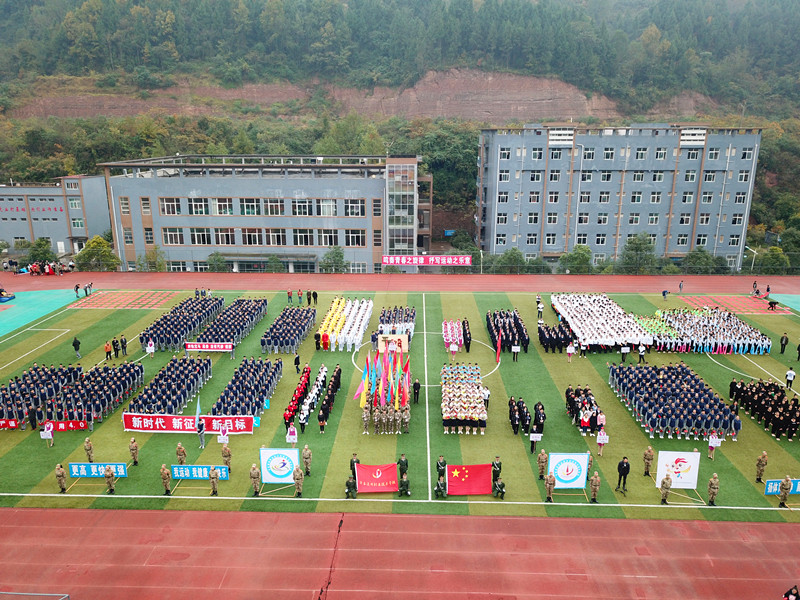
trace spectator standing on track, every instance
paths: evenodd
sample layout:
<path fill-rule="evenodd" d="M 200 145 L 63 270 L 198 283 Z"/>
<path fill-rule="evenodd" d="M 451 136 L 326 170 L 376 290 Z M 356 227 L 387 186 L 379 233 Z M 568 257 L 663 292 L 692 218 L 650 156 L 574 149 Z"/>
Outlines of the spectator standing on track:
<path fill-rule="evenodd" d="M 684 283 L 682 279 L 679 284 L 679 294 L 681 294 L 683 293 Z"/>
<path fill-rule="evenodd" d="M 74 287 L 74 293 L 75 291 L 76 298 L 79 298 L 79 294 L 80 284 L 76 283 Z"/>

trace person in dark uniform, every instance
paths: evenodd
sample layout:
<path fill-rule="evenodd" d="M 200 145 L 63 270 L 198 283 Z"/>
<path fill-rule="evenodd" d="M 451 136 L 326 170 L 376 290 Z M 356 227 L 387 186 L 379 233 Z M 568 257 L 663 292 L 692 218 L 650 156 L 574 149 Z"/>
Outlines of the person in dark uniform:
<path fill-rule="evenodd" d="M 502 469 L 502 462 L 500 461 L 500 457 L 499 455 L 495 457 L 495 460 L 491 463 L 492 473 L 492 481 L 495 482 L 500 477 Z"/>
<path fill-rule="evenodd" d="M 408 478 L 407 473 L 403 473 L 401 478 L 399 482 L 399 490 L 398 497 L 410 496 L 411 492 L 409 488 L 410 484 Z"/>
<path fill-rule="evenodd" d="M 445 479 L 443 475 L 439 475 L 438 480 L 435 486 L 434 491 L 435 499 L 443 498 L 447 498 L 447 489 Z"/>
<path fill-rule="evenodd" d="M 353 453 L 353 456 L 350 460 L 350 469 L 353 477 L 355 477 L 356 473 L 356 469 L 355 465 L 360 463 L 360 461 L 357 456 L 357 453 Z"/>
<path fill-rule="evenodd" d="M 408 461 L 405 454 L 403 452 L 397 462 L 399 474 L 401 478 L 407 473 L 408 469 Z"/>
<path fill-rule="evenodd" d="M 502 500 L 504 497 L 506 491 L 505 489 L 505 485 L 503 482 L 501 477 L 498 477 L 496 481 L 494 482 L 493 487 L 493 496 L 498 497 Z"/>
<path fill-rule="evenodd" d="M 297 352 L 295 352 L 294 361 L 294 365 L 296 369 L 297 374 L 301 373 L 300 372 L 300 360 L 299 356 Z"/>
<path fill-rule="evenodd" d="M 347 499 L 351 498 L 356 499 L 357 497 L 357 485 L 353 475 L 351 475 L 348 479 L 346 483 L 346 493 L 345 498 Z"/>
<path fill-rule="evenodd" d="M 784 354 L 785 349 L 789 341 L 789 339 L 786 332 L 781 336 L 780 341 L 780 354 Z"/>
<path fill-rule="evenodd" d="M 615 491 L 619 491 L 621 485 L 623 491 L 627 491 L 627 477 L 630 472 L 630 464 L 626 455 L 618 464 L 617 468 L 619 477 L 618 478 L 618 483 Z"/>
<path fill-rule="evenodd" d="M 419 400 L 419 395 L 421 387 L 421 385 L 419 381 L 419 379 L 416 379 L 413 385 L 413 402 L 414 404 L 418 404 Z"/>
<path fill-rule="evenodd" d="M 442 454 L 437 461 L 436 465 L 437 475 L 441 477 L 445 476 L 446 472 L 447 463 Z"/>
<path fill-rule="evenodd" d="M 315 307 L 317 304 L 318 295 L 316 291 L 312 291 L 312 297 L 314 305 Z"/>

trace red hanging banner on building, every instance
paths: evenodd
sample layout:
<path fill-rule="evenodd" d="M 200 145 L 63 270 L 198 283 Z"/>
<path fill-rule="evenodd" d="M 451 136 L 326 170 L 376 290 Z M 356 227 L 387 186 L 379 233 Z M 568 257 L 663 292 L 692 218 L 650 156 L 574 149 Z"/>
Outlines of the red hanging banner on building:
<path fill-rule="evenodd" d="M 491 464 L 480 464 L 478 465 L 449 465 L 447 471 L 447 487 L 449 495 L 477 495 L 490 494 L 492 490 Z"/>
<path fill-rule="evenodd" d="M 397 465 L 393 463 L 382 465 L 370 465 L 356 464 L 356 473 L 357 489 L 359 493 L 370 492 L 394 492 L 399 490 L 397 471 Z"/>
<path fill-rule="evenodd" d="M 123 413 L 123 425 L 125 431 L 175 433 L 196 433 L 196 418 L 204 419 L 205 425 L 205 434 L 221 434 L 224 429 L 228 435 L 233 434 L 253 434 L 254 417 L 250 415 L 230 416 L 212 416 L 208 415 L 192 416 L 151 414 Z"/>

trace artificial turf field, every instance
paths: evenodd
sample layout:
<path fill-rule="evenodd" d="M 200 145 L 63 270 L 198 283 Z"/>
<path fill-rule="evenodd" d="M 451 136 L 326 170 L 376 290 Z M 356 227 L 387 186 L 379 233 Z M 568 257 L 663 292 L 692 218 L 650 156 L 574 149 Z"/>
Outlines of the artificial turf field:
<path fill-rule="evenodd" d="M 299 354 L 315 374 L 321 363 L 342 365 L 342 385 L 324 436 L 313 419 L 297 445 L 309 444 L 314 454 L 311 477 L 306 478 L 302 499 L 291 499 L 291 490 L 264 486 L 265 497 L 253 498 L 247 473 L 261 446 L 285 447 L 282 412 L 297 382 L 290 355 L 284 355 L 284 374 L 254 435 L 231 437 L 233 457 L 231 480 L 220 484 L 220 497 L 210 498 L 206 482 L 181 481 L 170 498 L 162 497 L 159 465 L 174 463 L 177 441 L 189 449 L 188 464 L 221 464 L 219 446 L 211 435 L 203 452 L 193 434 L 135 434 L 140 445 L 139 467 L 129 467 L 129 477 L 118 481 L 115 496 L 105 496 L 102 479 L 68 480 L 69 494 L 59 495 L 53 472 L 56 463 L 84 462 L 83 432 L 58 433 L 51 449 L 32 431 L 0 431 L 0 505 L 8 507 L 46 507 L 258 511 L 406 513 L 798 522 L 798 510 L 777 510 L 777 497 L 764 497 L 762 485 L 755 483 L 755 460 L 763 449 L 770 455 L 766 478 L 800 477 L 800 441 L 778 443 L 746 416 L 739 442 L 724 441 L 713 462 L 706 459 L 703 441 L 649 439 L 608 387 L 606 361 L 619 359 L 617 354 L 597 354 L 567 363 L 566 354 L 545 354 L 535 340 L 515 364 L 504 354 L 498 367 L 485 330 L 484 315 L 490 310 L 517 307 L 534 339 L 536 326 L 535 289 L 530 292 L 320 292 L 316 315 L 319 322 L 336 294 L 374 298 L 373 329 L 382 306 L 416 306 L 417 324 L 411 350 L 412 375 L 424 385 L 419 405 L 413 405 L 410 435 L 362 436 L 359 403 L 353 399 L 369 344 L 356 354 L 315 352 L 311 336 L 302 345 Z M 103 360 L 102 344 L 115 335 L 127 334 L 130 360 L 142 359 L 137 333 L 193 291 L 159 294 L 157 290 L 100 290 L 95 299 L 81 300 L 20 326 L 0 339 L 0 380 L 6 381 L 35 362 L 46 365 L 73 362 L 72 335 L 81 339 L 84 368 Z M 441 320 L 467 317 L 470 322 L 474 341 L 470 355 L 460 353 L 457 359 L 478 363 L 492 395 L 486 436 L 442 435 L 438 370 L 447 359 L 441 336 Z M 527 440 L 512 434 L 507 421 L 507 398 L 523 396 L 529 405 L 541 399 L 549 416 L 540 448 L 557 452 L 592 452 L 603 482 L 598 505 L 589 505 L 584 495 L 556 495 L 554 504 L 544 504 L 544 490 Z M 788 365 L 795 363 L 800 321 L 793 311 L 776 314 L 761 311 L 740 315 L 773 338 L 773 354 L 765 357 L 647 354 L 648 363 L 684 361 L 725 397 L 732 377 L 782 379 Z M 698 490 L 705 499 L 705 484 L 713 471 L 719 473 L 721 488 L 716 507 L 672 493 L 670 506 L 662 506 L 654 481 L 641 477 L 641 454 L 649 443 L 657 450 L 700 450 L 703 455 Z M 440 453 L 452 464 L 487 463 L 500 454 L 507 488 L 506 498 L 452 496 L 442 502 L 429 500 L 435 475 L 434 463 Z M 344 501 L 343 490 L 353 451 L 367 464 L 393 463 L 403 451 L 409 459 L 412 497 L 401 500 L 389 494 L 360 494 L 357 501 Z M 198 396 L 204 413 L 215 400 L 243 356 L 260 355 L 260 337 L 286 304 L 286 292 L 220 291 L 227 303 L 237 296 L 266 296 L 271 301 L 267 316 L 237 349 L 235 362 L 223 354 L 214 356 L 214 376 Z M 566 416 L 562 391 L 569 385 L 590 385 L 609 421 L 606 427 L 611 439 L 600 458 L 594 437 L 582 437 Z M 129 462 L 128 434 L 122 430 L 118 412 L 96 426 L 91 436 L 97 461 Z M 625 310 L 650 315 L 659 307 L 692 306 L 675 294 L 662 301 L 660 294 L 610 293 Z M 616 464 L 624 454 L 633 462 L 627 497 L 614 492 Z M 144 359 L 146 382 L 172 355 L 158 352 L 153 360 Z M 792 341 L 785 355 L 779 355 L 778 337 L 786 331 Z M 725 304 L 747 307 L 746 297 L 732 299 L 726 293 Z M 14 306 L 0 314 L 3 321 L 16 318 Z M 547 307 L 544 321 L 555 323 L 555 314 Z M 540 288 L 545 304 L 550 305 L 547 290 Z M 183 414 L 195 414 L 194 401 Z M 103 298 L 116 300 L 103 307 Z"/>

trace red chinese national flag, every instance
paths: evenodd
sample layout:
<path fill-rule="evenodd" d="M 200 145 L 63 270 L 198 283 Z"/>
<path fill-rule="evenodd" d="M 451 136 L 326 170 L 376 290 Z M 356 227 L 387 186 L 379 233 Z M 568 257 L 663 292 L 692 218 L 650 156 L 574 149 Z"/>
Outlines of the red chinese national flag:
<path fill-rule="evenodd" d="M 356 475 L 357 489 L 359 493 L 370 492 L 396 492 L 399 488 L 397 470 L 397 465 L 393 463 L 382 465 L 374 465 L 356 464 Z"/>
<path fill-rule="evenodd" d="M 491 469 L 491 464 L 480 464 L 478 465 L 449 465 L 447 471 L 447 484 L 448 494 L 453 495 L 477 495 L 490 494 L 492 490 Z"/>

